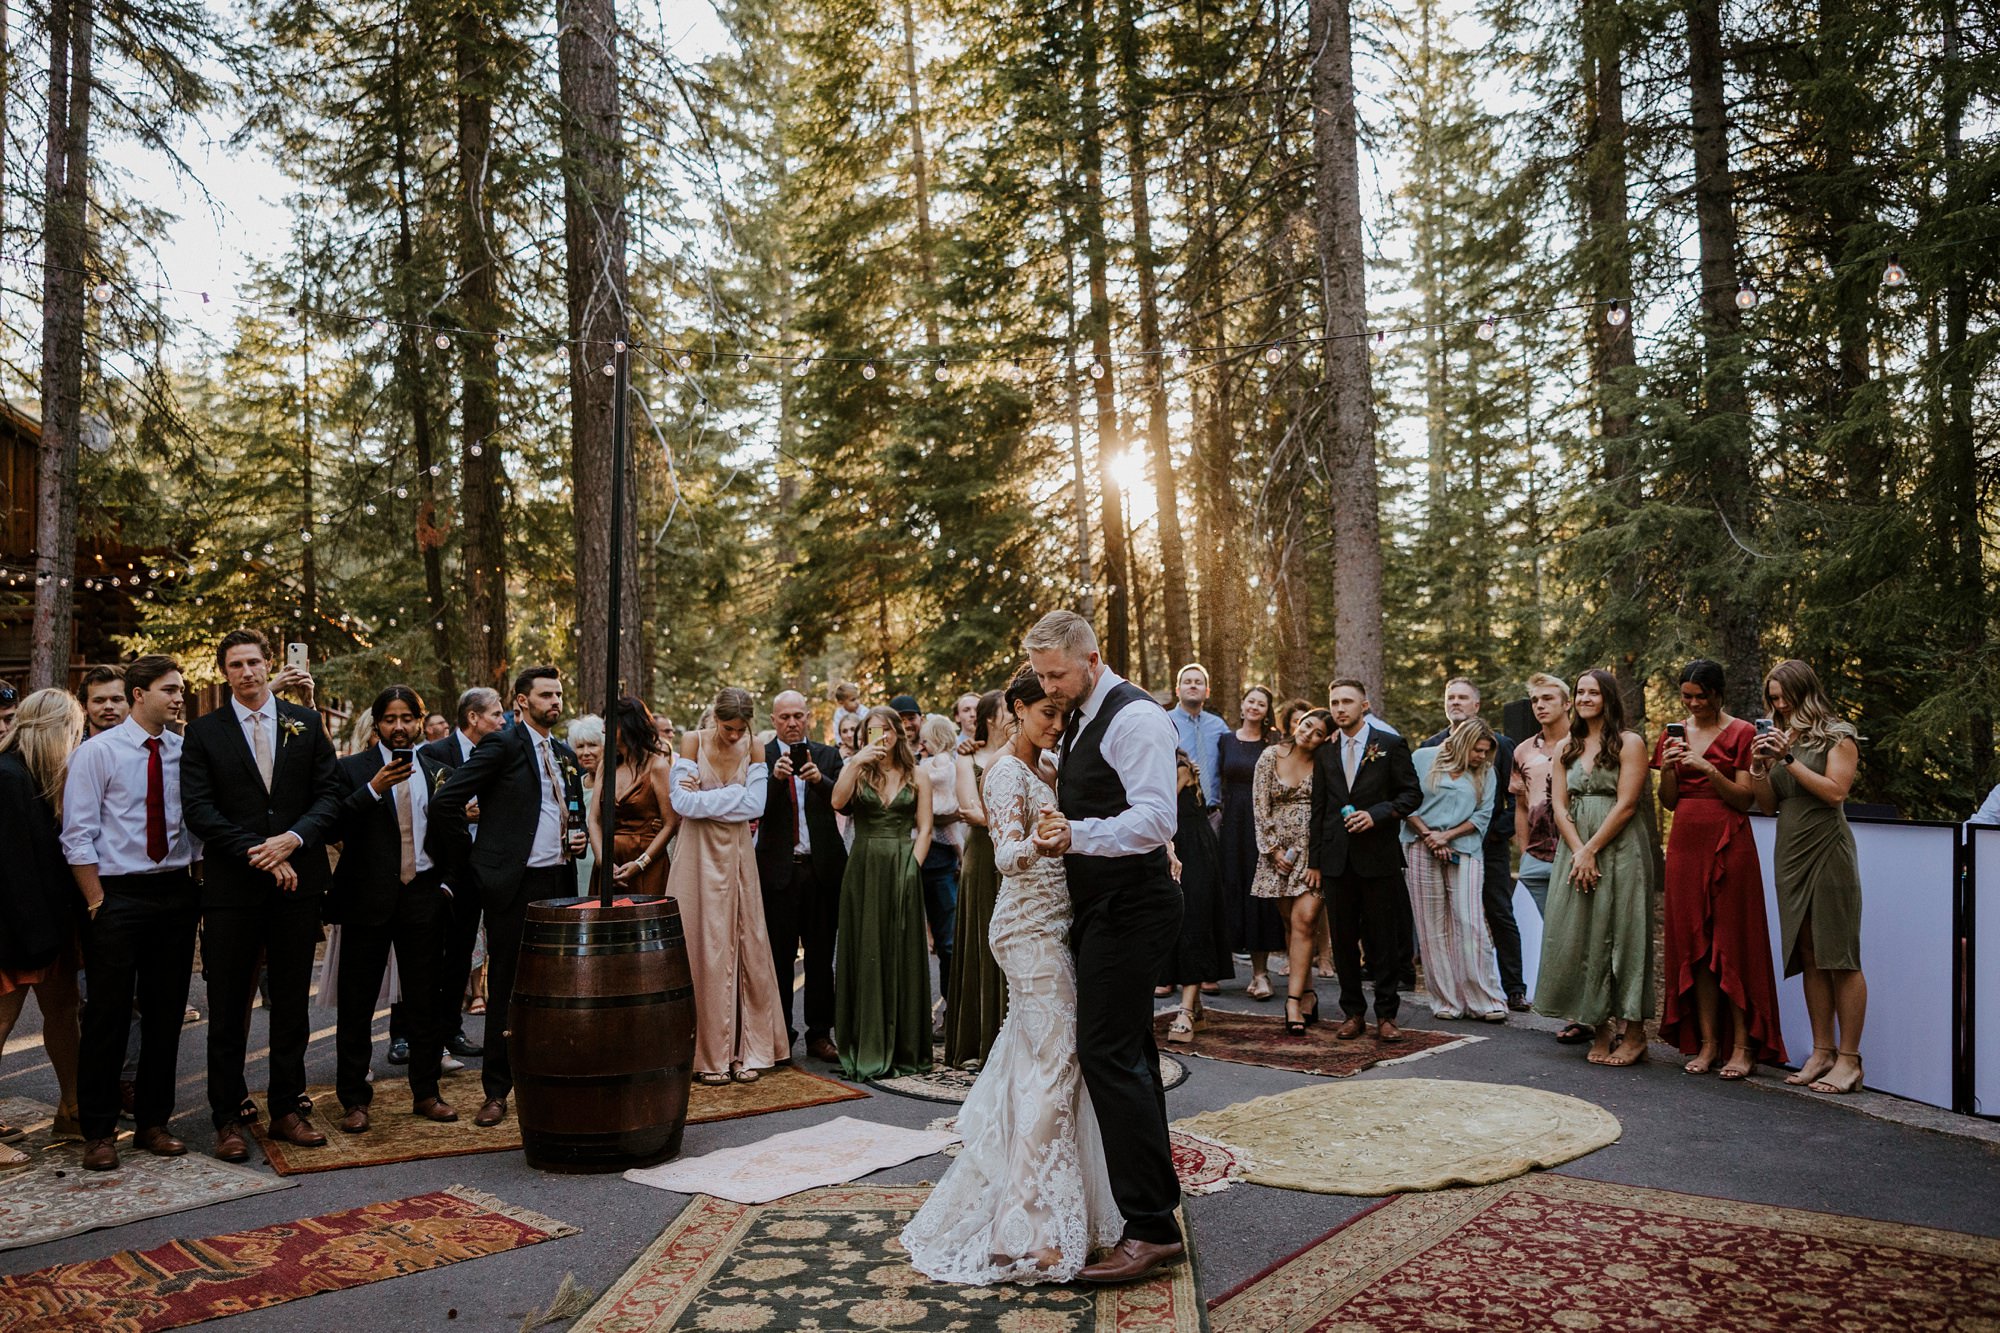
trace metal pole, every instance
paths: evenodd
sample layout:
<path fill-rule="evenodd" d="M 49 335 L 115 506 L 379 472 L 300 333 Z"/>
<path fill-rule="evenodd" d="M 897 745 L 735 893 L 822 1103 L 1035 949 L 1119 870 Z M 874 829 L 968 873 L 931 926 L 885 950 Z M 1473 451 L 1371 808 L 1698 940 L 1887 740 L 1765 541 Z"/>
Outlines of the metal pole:
<path fill-rule="evenodd" d="M 623 459 L 626 438 L 629 359 L 623 332 L 613 347 L 614 397 L 612 417 L 608 608 L 607 612 L 604 715 L 606 736 L 598 771 L 598 797 L 600 812 L 600 854 L 593 872 L 598 876 L 600 908 L 612 906 L 614 885 L 612 880 L 617 762 L 617 711 L 621 690 L 620 665 L 622 592 L 622 549 L 624 537 L 624 492 Z"/>

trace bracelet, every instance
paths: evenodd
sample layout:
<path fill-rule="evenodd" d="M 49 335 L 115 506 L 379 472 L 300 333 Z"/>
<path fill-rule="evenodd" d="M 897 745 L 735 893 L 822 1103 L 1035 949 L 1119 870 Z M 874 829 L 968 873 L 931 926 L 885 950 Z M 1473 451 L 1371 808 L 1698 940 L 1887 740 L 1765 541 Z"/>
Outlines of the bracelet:
<path fill-rule="evenodd" d="M 650 852 L 643 852 L 634 860 L 633 864 L 642 872 L 648 868 L 650 864 Z"/>

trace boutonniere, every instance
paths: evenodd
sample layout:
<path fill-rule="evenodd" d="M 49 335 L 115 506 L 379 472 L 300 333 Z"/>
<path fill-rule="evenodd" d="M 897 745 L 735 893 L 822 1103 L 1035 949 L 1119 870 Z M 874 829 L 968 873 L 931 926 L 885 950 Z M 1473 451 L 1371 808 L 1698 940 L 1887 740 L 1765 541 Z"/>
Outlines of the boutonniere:
<path fill-rule="evenodd" d="M 293 738 L 303 734 L 305 730 L 304 723 L 294 717 L 284 716 L 279 719 L 279 725 L 285 739 L 281 741 L 281 746 Z"/>
<path fill-rule="evenodd" d="M 439 791 L 449 778 L 451 770 L 440 766 L 433 775 L 433 794 Z"/>
<path fill-rule="evenodd" d="M 1384 755 L 1379 745 L 1371 743 L 1366 748 L 1361 760 L 1362 765 L 1379 760 Z"/>
<path fill-rule="evenodd" d="M 567 782 L 580 782 L 580 769 L 574 764 L 565 760 L 562 766 L 562 771 Z"/>

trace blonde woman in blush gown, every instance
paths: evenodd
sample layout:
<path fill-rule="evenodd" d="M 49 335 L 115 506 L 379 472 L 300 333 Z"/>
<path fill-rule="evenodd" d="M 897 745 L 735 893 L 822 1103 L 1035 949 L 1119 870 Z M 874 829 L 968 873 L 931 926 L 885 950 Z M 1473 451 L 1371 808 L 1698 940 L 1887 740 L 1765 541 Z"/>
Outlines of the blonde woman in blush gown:
<path fill-rule="evenodd" d="M 695 990 L 696 1016 L 695 1080 L 708 1085 L 750 1081 L 789 1057 L 789 1046 L 764 917 L 751 826 L 766 804 L 767 766 L 754 760 L 749 735 L 754 706 L 747 691 L 725 687 L 714 697 L 712 725 L 683 736 L 681 757 L 673 763 L 671 804 L 682 822 L 664 891 L 678 902 Z"/>
<path fill-rule="evenodd" d="M 985 776 L 983 803 L 1002 880 L 989 934 L 992 953 L 1007 977 L 1008 1011 L 990 1055 L 957 1120 L 965 1147 L 900 1236 L 914 1267 L 932 1280 L 967 1285 L 1070 1282 L 1086 1264 L 1092 1246 L 1117 1244 L 1125 1226 L 1111 1187 L 1100 1131 L 1078 1064 L 1076 966 L 1067 944 L 1072 912 L 1063 861 L 1039 854 L 1031 840 L 1039 812 L 1056 804 L 1040 763 L 1062 732 L 1062 709 L 1045 695 L 1034 671 L 1024 667 L 1007 689 L 1006 706 L 1016 723 L 1014 739 Z"/>

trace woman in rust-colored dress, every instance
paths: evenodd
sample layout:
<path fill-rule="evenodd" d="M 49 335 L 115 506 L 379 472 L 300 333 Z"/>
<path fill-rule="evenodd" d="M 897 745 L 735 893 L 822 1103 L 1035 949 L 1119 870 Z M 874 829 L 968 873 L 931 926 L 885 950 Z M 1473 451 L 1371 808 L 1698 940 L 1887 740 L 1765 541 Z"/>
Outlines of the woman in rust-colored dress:
<path fill-rule="evenodd" d="M 1718 1076 L 1731 1081 L 1747 1078 L 1758 1062 L 1785 1062 L 1759 860 L 1746 813 L 1753 798 L 1749 774 L 1754 725 L 1723 711 L 1724 675 L 1717 663 L 1696 659 L 1681 674 L 1680 692 L 1688 713 L 1677 736 L 1665 731 L 1655 749 L 1653 766 L 1660 771 L 1660 800 L 1674 815 L 1665 858 L 1664 934 L 1666 993 L 1660 1033 L 1690 1057 L 1683 1068 L 1690 1074 L 1707 1074 L 1728 1050 Z"/>

